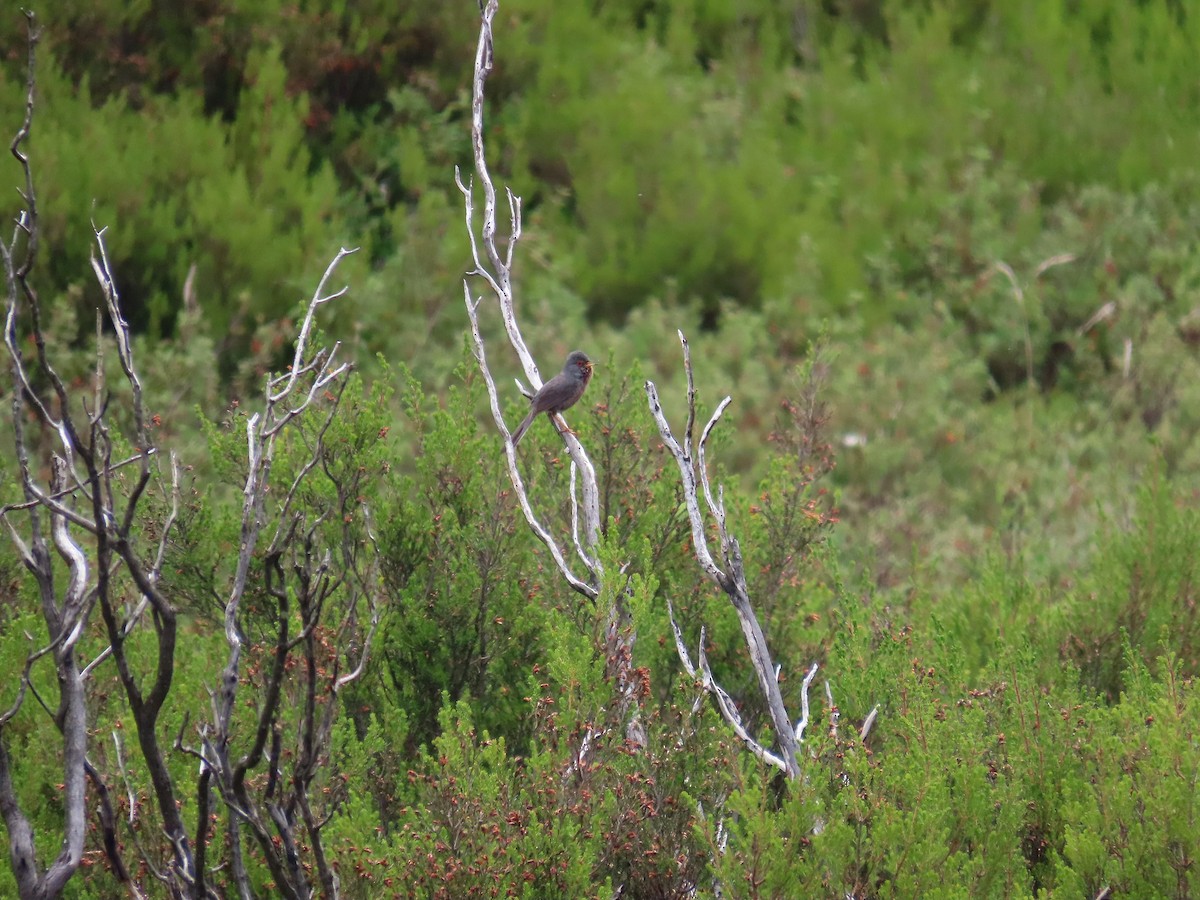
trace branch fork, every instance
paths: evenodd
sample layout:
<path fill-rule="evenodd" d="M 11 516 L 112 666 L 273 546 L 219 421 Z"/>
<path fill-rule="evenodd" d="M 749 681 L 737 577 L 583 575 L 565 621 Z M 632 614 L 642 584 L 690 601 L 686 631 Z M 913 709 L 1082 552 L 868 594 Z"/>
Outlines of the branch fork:
<path fill-rule="evenodd" d="M 704 634 L 702 629 L 698 663 L 693 665 L 672 606 L 668 606 L 678 654 L 685 669 L 715 701 L 725 720 L 753 754 L 793 778 L 800 776 L 797 748 L 804 729 L 792 725 L 784 704 L 776 672 L 765 638 L 751 603 L 740 548 L 735 537 L 727 531 L 723 492 L 719 486 L 714 496 L 708 473 L 706 450 L 709 438 L 732 400 L 727 396 L 718 405 L 693 446 L 696 417 L 696 397 L 690 349 L 684 333 L 679 330 L 687 385 L 687 416 L 682 444 L 675 436 L 663 411 L 655 383 L 646 380 L 645 386 L 649 407 L 665 446 L 676 461 L 680 474 L 683 497 L 691 527 L 694 553 L 703 571 L 728 597 L 737 614 L 746 646 L 770 715 L 776 748 L 770 751 L 749 734 L 729 696 L 714 679 L 703 650 Z M 720 564 L 714 556 L 706 529 L 706 514 L 716 524 Z M 816 665 L 804 685 L 803 702 L 807 710 L 807 689 Z M 801 722 L 807 724 L 807 714 Z"/>

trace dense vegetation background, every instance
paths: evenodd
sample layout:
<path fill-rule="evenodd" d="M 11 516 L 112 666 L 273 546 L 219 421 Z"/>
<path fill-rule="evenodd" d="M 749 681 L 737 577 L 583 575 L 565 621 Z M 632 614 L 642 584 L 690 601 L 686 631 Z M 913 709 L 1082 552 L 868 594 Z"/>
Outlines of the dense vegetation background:
<path fill-rule="evenodd" d="M 606 706 L 594 617 L 554 576 L 505 491 L 500 451 L 464 341 L 461 276 L 469 257 L 453 166 L 469 167 L 468 88 L 477 31 L 475 3 L 57 2 L 45 10 L 33 157 L 46 241 L 36 278 L 69 372 L 83 378 L 95 363 L 91 223 L 107 227 L 113 267 L 140 343 L 160 444 L 178 449 L 202 486 L 170 588 L 195 622 L 194 648 L 179 662 L 178 693 L 203 709 L 222 547 L 229 437 L 212 426 L 287 358 L 297 308 L 340 245 L 363 247 L 341 270 L 352 291 L 322 323 L 354 355 L 365 383 L 348 434 L 385 434 L 371 456 L 389 607 L 369 675 L 346 707 L 329 766 L 338 783 L 335 848 L 347 896 L 468 896 L 471 888 L 537 896 L 687 896 L 688 885 L 733 896 L 1192 896 L 1197 892 L 1200 626 L 1197 609 L 1200 463 L 1200 16 L 1175 0 L 861 0 L 508 1 L 500 9 L 488 118 L 493 170 L 526 202 L 517 273 L 521 317 L 545 373 L 577 345 L 601 364 L 575 426 L 600 469 L 613 545 L 647 581 L 635 619 L 653 719 L 649 752 L 627 754 L 616 740 L 584 784 L 559 779 L 573 736 Z M 702 406 L 734 394 L 716 456 L 753 571 L 765 629 L 793 693 L 811 660 L 820 660 L 842 722 L 825 701 L 806 749 L 812 776 L 785 788 L 756 766 L 680 675 L 663 603 L 669 595 L 696 637 L 705 622 L 715 668 L 752 717 L 757 702 L 731 614 L 691 564 L 670 474 L 639 386 L 650 375 L 677 415 L 682 388 L 675 327 L 691 336 Z M 829 416 L 821 433 L 837 464 L 821 481 L 840 518 L 831 532 L 803 536 L 770 512 L 797 474 L 790 407 L 815 380 Z M 24 664 L 27 590 L 15 555 L 0 553 L 5 682 Z M 0 121 L 15 131 L 23 106 L 24 19 L 0 15 Z M 535 496 L 557 509 L 566 476 L 540 424 L 523 452 Z M 54 760 L 28 752 L 22 784 L 54 847 Z M 114 884 L 96 847 L 69 896 L 108 897 Z M 5 731 L 10 747 L 37 747 L 54 726 L 31 708 Z M 107 736 L 124 714 L 117 697 L 96 686 L 96 733 Z M 131 829 L 148 846 L 160 841 L 149 809 Z M 13 461 L 0 466 L 2 501 L 16 497 Z M 855 730 L 876 703 L 880 714 L 864 745 Z"/>

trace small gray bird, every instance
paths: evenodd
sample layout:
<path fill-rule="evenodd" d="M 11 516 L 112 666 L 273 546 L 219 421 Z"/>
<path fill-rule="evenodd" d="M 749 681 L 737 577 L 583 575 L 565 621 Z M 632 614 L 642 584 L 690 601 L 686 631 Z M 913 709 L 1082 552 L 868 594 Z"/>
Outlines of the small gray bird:
<path fill-rule="evenodd" d="M 569 354 L 561 372 L 549 380 L 532 396 L 530 409 L 527 415 L 512 435 L 512 440 L 514 447 L 519 442 L 538 414 L 545 412 L 551 416 L 564 411 L 574 405 L 582 396 L 591 378 L 593 365 L 587 355 L 581 351 L 576 350 Z"/>

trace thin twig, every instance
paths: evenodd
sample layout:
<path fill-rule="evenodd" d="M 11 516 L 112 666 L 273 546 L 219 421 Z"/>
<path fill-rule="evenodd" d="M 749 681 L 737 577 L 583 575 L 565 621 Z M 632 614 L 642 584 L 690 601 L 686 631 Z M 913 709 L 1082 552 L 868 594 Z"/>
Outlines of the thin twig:
<path fill-rule="evenodd" d="M 801 696 L 802 711 L 800 720 L 797 724 L 795 731 L 795 736 L 798 744 L 803 741 L 804 733 L 809 722 L 810 707 L 808 694 L 810 686 L 818 670 L 818 665 L 815 661 L 802 681 Z"/>

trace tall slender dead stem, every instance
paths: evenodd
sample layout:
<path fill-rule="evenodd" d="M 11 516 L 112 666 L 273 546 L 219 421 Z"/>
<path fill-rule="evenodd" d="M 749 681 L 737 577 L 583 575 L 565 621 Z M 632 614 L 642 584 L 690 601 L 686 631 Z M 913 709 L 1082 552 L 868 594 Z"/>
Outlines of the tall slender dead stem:
<path fill-rule="evenodd" d="M 710 485 L 704 451 L 709 438 L 731 401 L 728 396 L 721 401 L 703 430 L 696 446 L 697 460 L 692 457 L 692 431 L 695 420 L 695 391 L 690 352 L 686 338 L 679 332 L 688 387 L 688 408 L 684 445 L 676 439 L 662 409 L 656 386 L 649 380 L 645 386 L 650 409 L 665 445 L 676 461 L 679 470 L 684 501 L 691 525 L 694 553 L 702 569 L 728 596 L 737 614 L 747 649 L 768 709 L 778 751 L 770 752 L 751 737 L 727 694 L 716 682 L 708 668 L 702 641 L 697 665 L 693 666 L 686 652 L 686 646 L 671 609 L 672 625 L 676 632 L 676 645 L 685 668 L 694 678 L 698 669 L 700 685 L 714 698 L 723 716 L 741 740 L 756 756 L 780 768 L 790 777 L 798 777 L 797 735 L 786 710 L 766 640 L 751 604 L 738 541 L 727 532 L 722 490 L 714 496 Z M 719 563 L 710 547 L 705 525 L 705 509 L 717 526 L 720 556 Z"/>
<path fill-rule="evenodd" d="M 472 90 L 472 145 L 475 174 L 465 182 L 456 166 L 455 180 L 464 198 L 464 218 L 469 237 L 473 267 L 467 275 L 480 278 L 494 296 L 505 332 L 534 391 L 541 387 L 543 381 L 518 325 L 512 279 L 513 252 L 521 236 L 521 199 L 506 188 L 510 222 L 508 245 L 502 254 L 497 238 L 497 192 L 487 163 L 484 123 L 485 85 L 494 63 L 493 23 L 498 9 L 498 0 L 490 0 L 482 8 L 480 31 L 476 52 Z M 599 493 L 593 465 L 578 438 L 568 431 L 561 433 L 572 464 L 578 472 L 582 499 L 578 506 L 582 514 L 582 542 L 572 537 L 587 574 L 577 575 L 567 563 L 559 543 L 534 512 L 518 467 L 518 460 L 502 412 L 498 392 L 484 352 L 479 320 L 480 300 L 473 297 L 468 282 L 464 281 L 464 298 L 471 325 L 475 354 L 487 387 L 496 426 L 505 441 L 505 453 L 509 477 L 530 529 L 548 548 L 561 575 L 571 587 L 593 600 L 598 596 L 603 570 L 593 551 L 600 538 L 600 512 Z M 481 227 L 476 229 L 474 187 L 477 180 L 483 195 Z"/>

